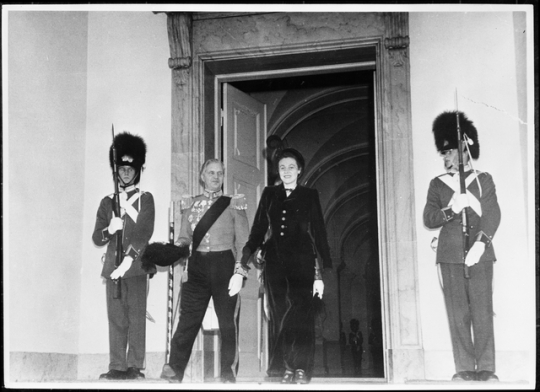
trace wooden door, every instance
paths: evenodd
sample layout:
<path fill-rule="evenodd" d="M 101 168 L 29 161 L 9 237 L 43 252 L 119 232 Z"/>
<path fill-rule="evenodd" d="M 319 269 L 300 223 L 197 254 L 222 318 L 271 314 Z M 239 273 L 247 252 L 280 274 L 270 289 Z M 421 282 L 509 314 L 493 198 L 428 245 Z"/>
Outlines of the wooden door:
<path fill-rule="evenodd" d="M 266 105 L 224 82 L 223 87 L 223 160 L 226 168 L 225 172 L 224 191 L 228 194 L 245 194 L 248 206 L 247 212 L 250 228 L 263 190 L 266 182 L 266 160 L 264 156 L 264 151 L 266 136 Z M 240 354 L 238 378 L 260 378 L 266 375 L 267 354 L 266 345 L 266 326 L 264 322 L 262 311 L 262 298 L 259 294 L 259 279 L 260 271 L 252 267 L 240 295 L 241 301 L 239 336 L 239 350 Z"/>

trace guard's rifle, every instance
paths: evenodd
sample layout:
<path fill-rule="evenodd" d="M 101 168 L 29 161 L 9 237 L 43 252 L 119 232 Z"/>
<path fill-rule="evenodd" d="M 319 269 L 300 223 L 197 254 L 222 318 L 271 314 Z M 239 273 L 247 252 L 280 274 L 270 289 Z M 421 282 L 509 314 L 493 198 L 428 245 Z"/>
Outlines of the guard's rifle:
<path fill-rule="evenodd" d="M 455 94 L 455 99 L 457 130 L 457 137 L 458 143 L 457 147 L 458 153 L 458 163 L 459 173 L 460 191 L 461 194 L 466 194 L 467 190 L 466 190 L 464 170 L 463 159 L 463 136 L 460 125 L 457 96 L 457 88 Z M 464 266 L 464 274 L 465 278 L 469 279 L 469 267 L 464 263 L 469 249 L 469 233 L 467 207 L 464 207 L 461 213 L 462 215 L 462 244 L 463 248 L 462 255 Z"/>
<path fill-rule="evenodd" d="M 118 179 L 118 172 L 116 150 L 114 143 L 115 136 L 114 131 L 114 124 L 112 124 L 112 134 L 113 142 L 112 146 L 113 164 L 113 170 L 114 184 L 115 190 L 113 200 L 113 209 L 115 216 L 121 218 L 121 212 L 119 192 Z M 118 230 L 115 234 L 116 239 L 115 260 L 115 265 L 116 269 L 122 263 L 123 255 L 122 239 L 123 235 L 122 234 L 123 230 Z M 120 278 L 113 280 L 114 286 L 113 298 L 117 299 L 121 299 L 121 283 Z"/>

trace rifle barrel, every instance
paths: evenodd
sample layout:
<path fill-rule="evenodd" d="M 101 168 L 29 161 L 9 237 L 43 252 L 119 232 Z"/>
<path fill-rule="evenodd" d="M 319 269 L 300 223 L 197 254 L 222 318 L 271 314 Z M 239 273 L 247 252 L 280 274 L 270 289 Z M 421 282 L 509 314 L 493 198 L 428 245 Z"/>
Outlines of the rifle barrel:
<path fill-rule="evenodd" d="M 112 134 L 113 142 L 112 146 L 113 160 L 113 169 L 114 185 L 115 189 L 113 201 L 113 207 L 116 217 L 121 217 L 120 202 L 119 193 L 117 160 L 116 149 L 114 143 L 115 136 L 114 133 L 114 125 L 112 125 Z M 116 240 L 115 263 L 116 268 L 121 264 L 123 256 L 122 241 L 122 230 L 120 230 L 115 233 Z M 114 288 L 113 298 L 117 299 L 121 299 L 121 282 L 119 277 L 118 279 L 114 280 L 115 287 Z"/>
<path fill-rule="evenodd" d="M 463 149 L 462 140 L 463 138 L 460 126 L 459 117 L 459 112 L 457 109 L 457 90 L 456 93 L 456 110 L 457 132 L 457 137 L 458 143 L 457 147 L 458 151 L 458 166 L 459 170 L 460 190 L 460 194 L 466 194 L 466 190 L 464 170 L 463 157 Z M 462 242 L 463 250 L 462 254 L 464 265 L 464 275 L 466 279 L 470 278 L 468 266 L 465 264 L 465 260 L 468 250 L 468 246 L 469 232 L 468 227 L 467 206 L 462 211 Z"/>

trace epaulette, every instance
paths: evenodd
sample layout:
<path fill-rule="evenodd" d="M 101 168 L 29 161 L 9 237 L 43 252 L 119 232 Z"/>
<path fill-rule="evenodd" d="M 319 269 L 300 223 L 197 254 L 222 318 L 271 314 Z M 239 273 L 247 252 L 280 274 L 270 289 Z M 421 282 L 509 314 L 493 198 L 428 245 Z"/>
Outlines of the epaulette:
<path fill-rule="evenodd" d="M 230 209 L 231 208 L 238 210 L 246 210 L 247 208 L 247 202 L 244 194 L 236 194 L 234 195 L 227 196 L 231 197 Z"/>
<path fill-rule="evenodd" d="M 189 208 L 192 206 L 194 197 L 190 195 L 182 195 L 180 200 L 180 204 L 181 210 L 184 210 Z"/>

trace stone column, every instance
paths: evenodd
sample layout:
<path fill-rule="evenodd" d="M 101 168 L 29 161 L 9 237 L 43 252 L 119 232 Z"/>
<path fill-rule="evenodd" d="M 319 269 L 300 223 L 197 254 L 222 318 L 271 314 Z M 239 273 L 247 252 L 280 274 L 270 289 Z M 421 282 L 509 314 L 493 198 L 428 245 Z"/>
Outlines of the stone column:
<path fill-rule="evenodd" d="M 383 203 L 381 216 L 385 223 L 386 229 L 381 237 L 383 268 L 382 273 L 388 277 L 387 285 L 383 289 L 383 295 L 387 296 L 385 315 L 388 319 L 383 324 L 386 329 L 386 348 L 388 377 L 391 382 L 401 382 L 413 379 L 424 379 L 424 366 L 419 307 L 416 247 L 413 168 L 411 119 L 408 17 L 408 13 L 386 13 L 384 18 L 385 28 L 384 48 L 381 59 L 385 82 L 382 91 L 381 136 L 378 147 L 384 163 L 385 172 L 382 177 Z"/>
<path fill-rule="evenodd" d="M 194 104 L 192 54 L 192 13 L 172 12 L 167 14 L 167 23 L 170 54 L 168 61 L 169 67 L 172 71 L 172 84 L 171 153 L 171 198 L 174 203 L 175 237 L 179 233 L 181 218 L 181 197 L 186 194 L 195 195 L 198 191 L 199 186 L 197 180 L 199 171 L 200 141 L 198 129 L 194 119 Z M 190 360 L 186 369 L 184 381 L 189 382 L 204 382 L 203 349 L 203 342 L 202 335 L 200 334 L 195 342 Z M 174 270 L 174 309 L 179 309 L 178 304 L 183 266 L 177 265 Z M 178 322 L 178 316 L 173 324 L 175 330 Z"/>

